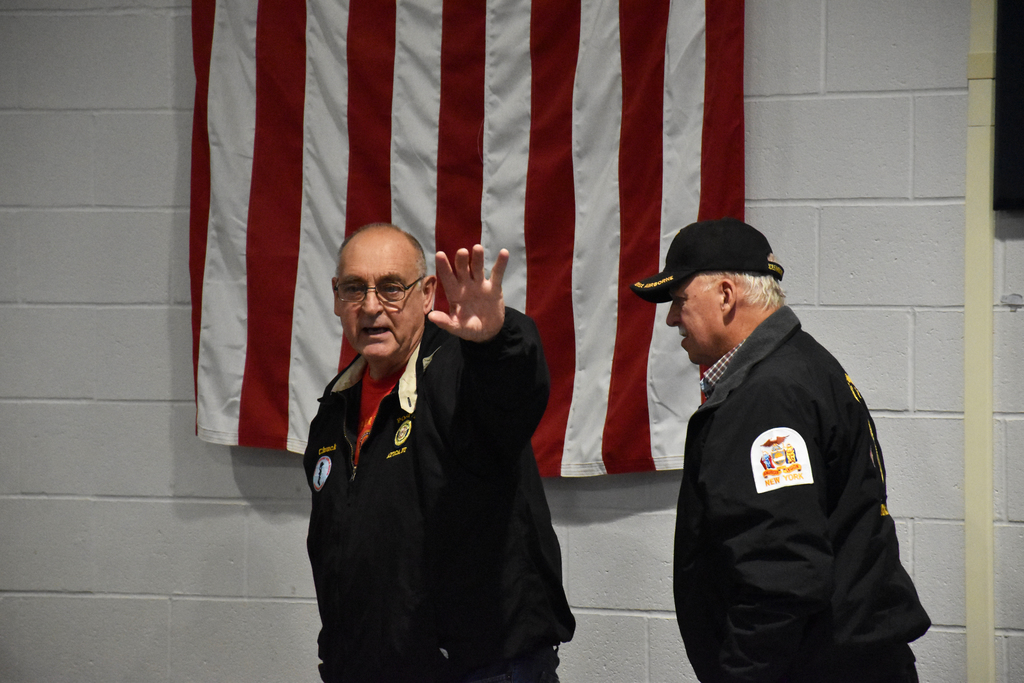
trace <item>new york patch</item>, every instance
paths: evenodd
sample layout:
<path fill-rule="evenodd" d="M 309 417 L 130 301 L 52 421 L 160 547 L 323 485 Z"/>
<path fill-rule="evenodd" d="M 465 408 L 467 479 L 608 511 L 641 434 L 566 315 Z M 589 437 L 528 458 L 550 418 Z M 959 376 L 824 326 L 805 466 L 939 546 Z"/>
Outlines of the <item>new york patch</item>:
<path fill-rule="evenodd" d="M 751 447 L 751 464 L 755 486 L 758 494 L 784 487 L 814 483 L 807 446 L 800 434 L 791 428 L 777 427 L 764 432 L 755 439 Z"/>

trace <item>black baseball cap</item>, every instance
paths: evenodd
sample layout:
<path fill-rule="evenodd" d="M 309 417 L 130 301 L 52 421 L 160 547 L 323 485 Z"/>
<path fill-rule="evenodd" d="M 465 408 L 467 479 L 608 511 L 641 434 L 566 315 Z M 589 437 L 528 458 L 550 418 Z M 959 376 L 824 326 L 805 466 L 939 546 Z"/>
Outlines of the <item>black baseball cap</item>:
<path fill-rule="evenodd" d="M 671 290 L 695 273 L 724 271 L 729 272 L 771 275 L 778 281 L 782 280 L 784 269 L 777 263 L 768 261 L 768 257 L 772 250 L 765 236 L 750 225 L 732 217 L 693 223 L 681 229 L 673 239 L 667 254 L 664 269 L 659 273 L 630 285 L 632 291 L 645 300 L 656 303 L 671 301 Z"/>

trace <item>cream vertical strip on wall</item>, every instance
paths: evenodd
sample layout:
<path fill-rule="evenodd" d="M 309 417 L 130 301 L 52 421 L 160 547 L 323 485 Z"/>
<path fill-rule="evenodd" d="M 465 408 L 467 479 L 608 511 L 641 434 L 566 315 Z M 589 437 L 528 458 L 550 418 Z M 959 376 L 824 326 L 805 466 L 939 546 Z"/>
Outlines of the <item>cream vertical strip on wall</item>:
<path fill-rule="evenodd" d="M 994 554 L 993 493 L 993 304 L 994 213 L 992 207 L 993 187 L 995 0 L 972 0 L 970 44 L 968 58 L 968 121 L 965 214 L 964 415 L 966 614 L 967 668 L 969 683 L 995 682 Z"/>

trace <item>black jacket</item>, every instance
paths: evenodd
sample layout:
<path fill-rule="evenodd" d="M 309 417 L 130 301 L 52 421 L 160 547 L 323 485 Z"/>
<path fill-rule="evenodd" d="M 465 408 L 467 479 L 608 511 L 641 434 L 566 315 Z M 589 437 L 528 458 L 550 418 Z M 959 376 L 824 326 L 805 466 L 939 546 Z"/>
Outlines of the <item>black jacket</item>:
<path fill-rule="evenodd" d="M 361 451 L 358 469 L 353 471 L 352 454 L 360 402 L 360 379 L 365 361 L 358 359 L 328 384 L 311 427 L 304 465 L 313 500 L 307 544 L 322 623 L 319 645 L 323 681 L 363 682 L 450 681 L 477 667 L 571 639 L 575 624 L 562 589 L 560 550 L 529 441 L 545 409 L 550 381 L 536 327 L 525 315 L 507 308 L 505 323 L 497 338 L 482 344 L 461 341 L 427 321 L 421 343 L 394 391 L 382 400 L 373 428 Z"/>
<path fill-rule="evenodd" d="M 676 530 L 674 584 L 677 618 L 690 660 L 700 681 L 837 681 L 865 666 L 870 668 L 924 633 L 931 624 L 900 561 L 894 523 L 886 508 L 885 468 L 872 419 L 859 392 L 834 357 L 805 332 L 791 309 L 783 307 L 758 326 L 736 353 L 710 397 L 689 420 Z"/>

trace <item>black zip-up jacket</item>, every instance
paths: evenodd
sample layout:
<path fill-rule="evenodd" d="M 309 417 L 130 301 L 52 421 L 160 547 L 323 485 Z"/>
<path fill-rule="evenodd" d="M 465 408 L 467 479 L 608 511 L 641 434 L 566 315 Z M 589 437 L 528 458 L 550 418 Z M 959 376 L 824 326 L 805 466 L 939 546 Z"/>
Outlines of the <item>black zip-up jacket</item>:
<path fill-rule="evenodd" d="M 562 588 L 560 551 L 529 440 L 546 407 L 550 381 L 537 330 L 529 317 L 508 308 L 498 337 L 484 343 L 463 342 L 427 321 L 422 340 L 395 389 L 383 399 L 356 469 L 352 457 L 359 411 L 363 358 L 355 361 L 328 384 L 311 427 L 303 464 L 313 497 L 307 543 L 322 624 L 318 641 L 323 681 L 353 683 L 456 680 L 472 669 L 570 639 L 576 626 Z"/>
<path fill-rule="evenodd" d="M 747 681 L 825 682 L 869 679 L 866 673 L 891 665 L 895 671 L 913 660 L 905 644 L 923 635 L 931 623 L 900 560 L 894 523 L 887 510 L 884 463 L 872 420 L 863 399 L 837 360 L 804 331 L 792 310 L 784 306 L 759 325 L 738 350 L 710 396 L 689 420 L 675 541 L 674 590 L 679 627 L 695 673 L 702 682 Z"/>

